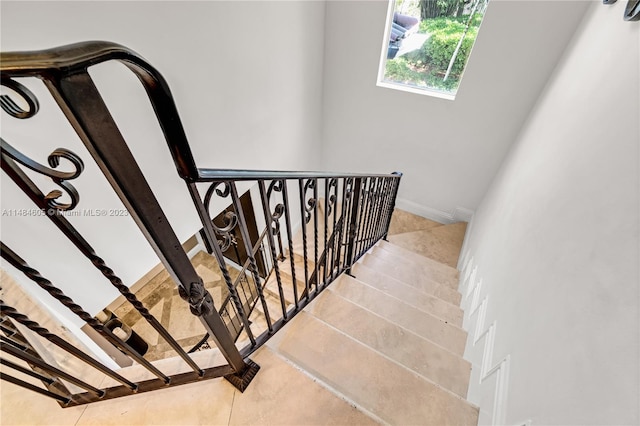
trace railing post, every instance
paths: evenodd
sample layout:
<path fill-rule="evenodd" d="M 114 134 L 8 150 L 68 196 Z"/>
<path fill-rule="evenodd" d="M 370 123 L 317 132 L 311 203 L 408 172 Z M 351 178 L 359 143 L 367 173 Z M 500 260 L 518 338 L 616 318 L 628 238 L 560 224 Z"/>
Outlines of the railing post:
<path fill-rule="evenodd" d="M 200 317 L 202 323 L 226 359 L 237 374 L 243 377 L 241 386 L 245 388 L 259 367 L 254 364 L 250 365 L 245 362 L 236 347 L 231 336 L 218 312 L 213 305 L 213 299 L 205 288 L 202 280 L 197 274 L 134 158 L 110 113 L 88 73 L 84 72 L 63 77 L 56 80 L 46 80 L 49 89 L 105 176 L 160 259 L 180 289 L 181 296 L 188 300 L 192 313 Z"/>
<path fill-rule="evenodd" d="M 400 182 L 401 178 L 403 174 L 400 172 L 393 172 L 392 174 L 398 176 L 394 181 L 393 195 L 392 195 L 386 224 L 383 239 L 387 242 L 388 233 L 392 217 L 393 212 L 395 208 L 396 200 Z"/>
<path fill-rule="evenodd" d="M 351 273 L 351 268 L 354 262 L 355 246 L 357 241 L 358 225 L 358 216 L 361 192 L 362 178 L 354 178 L 354 188 L 352 196 L 352 201 L 350 218 L 350 222 L 348 225 L 348 237 L 346 251 L 347 249 L 347 255 L 346 259 L 347 265 L 345 272 L 350 275 Z"/>

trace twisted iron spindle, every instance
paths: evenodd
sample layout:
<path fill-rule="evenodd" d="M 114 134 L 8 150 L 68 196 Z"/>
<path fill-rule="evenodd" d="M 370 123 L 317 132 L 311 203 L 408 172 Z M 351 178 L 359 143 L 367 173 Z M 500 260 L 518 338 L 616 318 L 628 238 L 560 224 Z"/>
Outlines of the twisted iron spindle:
<path fill-rule="evenodd" d="M 124 378 L 67 342 L 38 323 L 21 313 L 11 306 L 5 304 L 3 300 L 0 300 L 0 313 L 9 317 L 15 320 L 37 334 L 48 340 L 57 346 L 68 352 L 100 371 L 126 385 L 132 390 L 136 390 L 136 385 Z"/>
<path fill-rule="evenodd" d="M 37 284 L 98 332 L 117 346 L 122 348 L 126 353 L 167 383 L 170 383 L 170 379 L 131 348 L 126 343 L 119 339 L 113 342 L 113 335 L 105 332 L 104 325 L 92 316 L 48 280 L 41 275 L 36 269 L 30 267 L 27 263 L 8 247 L 4 243 L 0 242 L 0 250 L 1 256 L 15 267 L 24 273 L 26 276 Z M 123 382 L 118 377 L 112 377 L 129 387 L 128 381 Z M 134 383 L 134 392 L 137 387 Z"/>

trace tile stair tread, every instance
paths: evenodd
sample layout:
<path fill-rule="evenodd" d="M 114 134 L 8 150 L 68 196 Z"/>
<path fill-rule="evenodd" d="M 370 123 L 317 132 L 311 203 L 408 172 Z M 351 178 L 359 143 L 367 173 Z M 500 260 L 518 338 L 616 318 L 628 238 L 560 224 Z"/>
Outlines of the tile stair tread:
<path fill-rule="evenodd" d="M 435 267 L 440 268 L 444 271 L 448 271 L 452 274 L 454 274 L 459 278 L 459 272 L 456 268 L 428 257 L 422 255 L 416 252 L 386 240 L 381 239 L 376 245 L 378 247 L 392 252 L 422 263 L 426 265 L 432 265 Z"/>
<path fill-rule="evenodd" d="M 426 274 L 436 281 L 441 282 L 445 282 L 454 288 L 457 288 L 459 277 L 459 271 L 448 265 L 415 253 L 396 245 L 380 240 L 374 247 L 372 252 L 375 253 L 385 254 L 396 260 L 421 268 Z"/>
<path fill-rule="evenodd" d="M 303 256 L 298 254 L 294 252 L 294 265 L 295 269 L 296 281 L 301 282 L 304 286 L 305 276 L 304 263 Z M 280 273 L 292 278 L 293 276 L 290 258 L 287 253 L 286 260 L 282 262 L 278 262 L 278 266 Z M 315 265 L 311 259 L 307 259 L 307 273 L 310 278 L 313 273 Z"/>
<path fill-rule="evenodd" d="M 225 358 L 212 341 L 211 344 L 211 349 L 206 349 L 190 353 L 189 356 L 199 367 L 204 369 L 226 364 Z M 171 357 L 154 361 L 153 364 L 155 366 L 166 375 L 171 375 L 194 371 L 180 356 L 176 355 Z M 155 379 L 158 377 L 139 364 L 135 363 L 132 365 L 118 370 L 118 373 L 130 380 L 137 382 L 151 379 Z M 108 387 L 121 385 L 116 380 L 105 375 L 100 387 Z"/>
<path fill-rule="evenodd" d="M 458 222 L 429 230 L 423 231 L 408 232 L 404 234 L 389 236 L 388 241 L 394 244 L 411 250 L 419 254 L 455 268 L 457 264 L 467 224 L 463 222 Z"/>
<path fill-rule="evenodd" d="M 455 325 L 416 308 L 366 284 L 350 276 L 344 274 L 328 287 L 328 291 L 332 291 L 355 304 L 374 312 L 419 335 L 433 342 L 458 355 L 462 355 L 465 347 L 467 336 L 467 332 Z"/>
<path fill-rule="evenodd" d="M 355 407 L 339 395 L 337 395 L 321 383 L 315 380 L 280 354 L 264 345 L 250 357 L 261 366 L 261 370 L 244 393 L 236 392 L 233 401 L 233 409 L 228 421 L 230 425 L 269 424 L 311 425 L 334 424 L 373 425 L 381 423 Z M 301 407 L 300 401 L 308 402 Z"/>
<path fill-rule="evenodd" d="M 382 248 L 379 244 L 370 249 L 369 253 L 372 257 L 376 257 L 400 264 L 407 268 L 418 272 L 424 277 L 430 280 L 446 286 L 457 291 L 459 280 L 457 272 L 452 273 L 451 267 L 435 262 L 428 264 L 404 256 L 388 249 Z M 442 268 L 443 265 L 446 269 Z"/>
<path fill-rule="evenodd" d="M 287 305 L 295 303 L 295 297 L 292 277 L 281 271 L 281 281 L 282 291 Z M 279 299 L 280 297 L 276 274 L 272 273 L 265 286 L 265 293 L 269 294 Z M 303 281 L 296 280 L 296 285 L 298 298 L 300 298 L 305 288 Z"/>
<path fill-rule="evenodd" d="M 285 328 L 268 342 L 267 346 L 286 357 L 294 363 L 351 400 L 358 406 L 391 424 L 477 424 L 478 409 L 460 397 L 426 379 L 324 323 L 303 311 Z"/>
<path fill-rule="evenodd" d="M 386 275 L 379 273 L 363 264 L 358 263 L 351 268 L 351 275 L 370 286 L 377 289 L 414 307 L 461 327 L 463 322 L 464 311 L 459 307 L 442 299 L 413 287 Z"/>
<path fill-rule="evenodd" d="M 444 224 L 408 212 L 401 209 L 395 208 L 393 212 L 392 219 L 389 229 L 389 235 L 396 235 L 419 230 L 427 230 L 443 226 Z"/>
<path fill-rule="evenodd" d="M 421 275 L 420 270 L 412 270 L 402 265 L 384 258 L 377 257 L 368 253 L 358 261 L 368 267 L 404 283 L 410 285 L 444 300 L 455 305 L 459 306 L 461 299 L 461 294 L 457 291 L 446 285 L 435 282 Z"/>
<path fill-rule="evenodd" d="M 466 397 L 469 382 L 471 367 L 469 363 L 460 356 L 398 325 L 394 322 L 355 304 L 331 291 L 325 291 L 314 300 L 305 311 L 358 341 L 370 347 L 437 384 L 462 397 Z"/>

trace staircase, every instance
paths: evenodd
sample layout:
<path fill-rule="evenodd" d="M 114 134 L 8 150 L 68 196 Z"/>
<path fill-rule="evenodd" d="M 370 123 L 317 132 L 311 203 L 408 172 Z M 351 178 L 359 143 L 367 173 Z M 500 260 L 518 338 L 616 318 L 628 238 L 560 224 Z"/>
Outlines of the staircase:
<path fill-rule="evenodd" d="M 352 276 L 344 274 L 330 286 L 260 350 L 274 353 L 356 407 L 376 422 L 391 424 L 477 424 L 478 409 L 466 401 L 471 365 L 462 358 L 467 334 L 462 328 L 463 311 L 459 308 L 460 295 L 457 291 L 458 271 L 450 266 L 418 253 L 430 251 L 429 236 L 449 235 L 441 242 L 440 258 L 451 264 L 458 256 L 443 259 L 442 253 L 456 247 L 459 253 L 465 224 L 438 225 L 431 229 L 406 232 L 389 237 L 391 241 L 400 240 L 399 244 L 381 241 L 352 268 Z M 416 237 L 419 241 L 417 252 L 408 249 Z"/>
<path fill-rule="evenodd" d="M 398 211 L 394 215 L 399 224 L 388 231 L 402 173 L 370 174 L 198 168 L 166 80 L 149 62 L 128 48 L 109 42 L 83 42 L 47 50 L 2 53 L 2 85 L 10 88 L 14 95 L 2 95 L 2 110 L 14 118 L 29 119 L 37 113 L 38 100 L 31 90 L 14 80 L 26 76 L 44 79 L 50 94 L 89 152 L 85 159 L 94 161 L 172 277 L 179 302 L 176 307 L 152 313 L 100 252 L 114 249 L 106 243 L 97 251 L 65 213 L 77 208 L 79 191 L 67 181 L 80 177 L 84 168 L 81 156 L 63 147 L 48 155 L 49 168 L 40 164 L 2 139 L 2 166 L 4 172 L 56 228 L 57 237 L 64 238 L 105 278 L 88 286 L 58 286 L 71 266 L 48 262 L 26 248 L 22 254 L 11 249 L 12 242 L 1 241 L 1 258 L 48 295 L 46 300 L 78 318 L 135 364 L 122 368 L 105 365 L 69 341 L 45 329 L 9 304 L 2 303 L 3 314 L 14 328 L 3 327 L 2 351 L 17 361 L 2 361 L 2 424 L 370 424 L 476 424 L 478 410 L 464 401 L 471 367 L 461 357 L 467 335 L 462 329 L 455 266 L 465 225 L 443 225 L 420 219 L 418 228 L 409 226 L 416 218 Z M 144 87 L 170 151 L 178 177 L 184 181 L 194 205 L 182 206 L 200 219 L 204 244 L 216 261 L 231 301 L 221 313 L 205 284 L 206 274 L 198 271 L 189 258 L 87 69 L 109 60 L 123 62 Z M 112 285 L 172 350 L 174 357 L 150 360 L 127 343 L 127 334 L 113 332 L 74 300 L 93 290 L 93 285 Z M 86 378 L 81 368 L 60 369 L 48 350 L 37 350 L 37 339 L 43 339 L 102 374 Z M 239 194 L 250 187 L 255 217 L 264 218 L 264 229 L 254 244 Z M 190 354 L 178 340 L 196 328 L 216 345 Z M 233 244 L 241 244 L 247 257 L 234 280 L 224 253 Z M 62 187 L 45 195 L 24 168 Z M 221 224 L 211 220 L 211 207 L 231 205 Z M 168 330 L 161 321 L 170 312 L 186 319 Z M 272 284 L 262 280 L 257 261 L 270 265 Z M 61 158 L 72 165 L 72 171 L 57 170 Z M 302 223 L 302 239 L 294 241 L 293 230 Z M 16 229 L 31 229 L 29 219 Z M 451 236 L 459 237 L 452 250 Z M 255 292 L 245 290 L 245 280 Z M 389 242 L 379 241 L 390 234 Z"/>
<path fill-rule="evenodd" d="M 429 254 L 429 239 L 448 234 L 448 238 L 440 241 L 440 253 L 460 251 L 465 224 L 434 225 L 429 229 L 423 229 L 426 219 L 417 218 L 414 227 L 394 229 L 404 212 L 396 210 L 392 224 L 389 242 L 381 241 L 354 265 L 351 276 L 343 274 L 251 357 L 263 367 L 250 386 L 243 394 L 221 379 L 114 400 L 100 402 L 84 407 L 59 408 L 56 403 L 8 384 L 2 387 L 2 420 L 8 424 L 314 424 L 477 425 L 478 409 L 465 400 L 472 366 L 462 358 L 467 333 L 461 328 L 463 313 L 459 307 L 460 295 L 457 291 L 458 271 L 446 263 L 454 263 L 458 255 L 436 261 L 422 254 Z M 215 349 L 199 353 L 199 357 L 220 358 Z"/>

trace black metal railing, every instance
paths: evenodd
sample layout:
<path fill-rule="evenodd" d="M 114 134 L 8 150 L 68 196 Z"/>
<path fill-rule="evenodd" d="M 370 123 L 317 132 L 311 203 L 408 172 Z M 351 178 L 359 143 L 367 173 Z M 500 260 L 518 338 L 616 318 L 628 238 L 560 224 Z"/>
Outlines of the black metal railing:
<path fill-rule="evenodd" d="M 222 376 L 243 391 L 259 369 L 248 357 L 291 319 L 343 272 L 349 272 L 352 264 L 388 232 L 401 174 L 366 175 L 362 174 L 203 169 L 196 166 L 168 85 L 159 72 L 133 51 L 116 44 L 104 42 L 86 42 L 38 52 L 3 53 L 1 59 L 2 85 L 12 93 L 0 95 L 1 109 L 16 119 L 29 119 L 38 112 L 38 99 L 20 80 L 34 76 L 43 82 L 176 284 L 180 295 L 203 324 L 203 339 L 190 350 L 183 348 L 80 233 L 66 213 L 79 204 L 80 194 L 69 181 L 80 178 L 85 165 L 78 154 L 59 147 L 48 156 L 49 167 L 36 162 L 2 139 L 2 170 L 43 213 L 44 220 L 49 220 L 110 283 L 185 363 L 188 371 L 166 372 L 68 296 L 56 283 L 31 265 L 9 247 L 10 242 L 2 241 L 2 259 L 71 311 L 98 334 L 152 375 L 138 382 L 127 378 L 126 369 L 113 370 L 18 310 L 2 301 L 2 353 L 11 356 L 3 359 L 2 379 L 58 400 L 62 406 L 72 406 Z M 87 70 L 93 65 L 114 60 L 123 63 L 138 77 L 147 92 L 174 161 L 179 176 L 185 183 L 201 222 L 205 248 L 216 259 L 228 294 L 218 308 L 195 270 Z M 36 335 L 114 381 L 111 385 L 101 388 L 61 367 L 31 344 L 30 334 Z M 200 366 L 192 353 L 207 341 L 212 341 L 227 363 L 213 366 Z M 50 179 L 61 188 L 44 194 L 32 179 L 33 172 Z M 213 222 L 215 200 L 230 203 L 231 207 L 223 216 L 223 224 Z M 248 211 L 241 201 L 240 188 L 257 201 Z M 250 231 L 250 221 L 263 224 L 257 238 Z M 70 173 L 58 169 L 62 159 L 74 166 Z M 231 247 L 236 251 L 235 264 L 228 255 Z M 33 385 L 33 379 L 39 380 L 43 386 Z M 63 193 L 71 201 L 62 203 Z"/>

